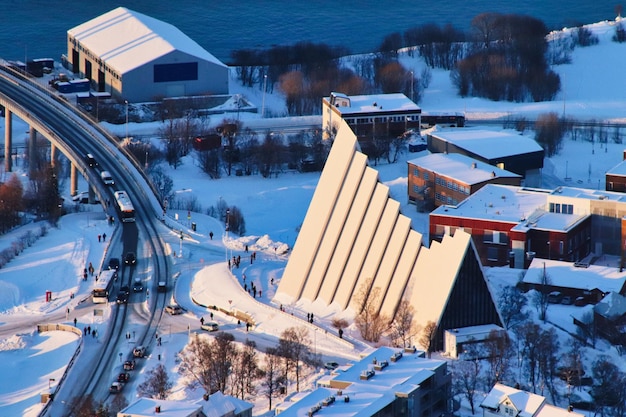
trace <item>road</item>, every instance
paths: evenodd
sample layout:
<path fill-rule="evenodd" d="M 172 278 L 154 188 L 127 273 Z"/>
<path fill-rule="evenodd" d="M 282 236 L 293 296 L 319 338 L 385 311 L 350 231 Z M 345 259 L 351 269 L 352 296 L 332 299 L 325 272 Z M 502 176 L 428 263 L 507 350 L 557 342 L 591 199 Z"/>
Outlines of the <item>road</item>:
<path fill-rule="evenodd" d="M 117 139 L 75 110 L 63 99 L 39 85 L 10 72 L 5 68 L 0 68 L 0 103 L 13 109 L 18 116 L 35 127 L 39 133 L 51 140 L 76 166 L 94 188 L 101 202 L 114 201 L 112 193 L 115 189 L 124 189 L 130 197 L 136 212 L 136 223 L 122 223 L 121 256 L 126 252 L 133 250 L 144 264 L 149 260 L 154 276 L 166 281 L 170 275 L 168 262 L 163 243 L 159 238 L 158 228 L 161 224 L 157 217 L 161 214 L 161 207 L 143 173 L 132 164 L 117 143 Z M 71 367 L 67 378 L 92 382 L 83 384 L 66 383 L 68 390 L 61 385 L 56 394 L 56 399 L 48 405 L 41 415 L 69 415 L 72 411 L 65 410 L 65 406 L 73 397 L 91 394 L 96 401 L 105 401 L 108 395 L 110 369 L 115 363 L 115 358 L 122 346 L 127 350 L 127 345 L 121 336 L 125 331 L 125 322 L 134 309 L 124 306 L 114 307 L 110 329 L 105 336 L 101 352 L 95 357 L 81 353 L 77 359 L 78 363 Z M 167 294 L 161 294 L 150 298 L 150 316 L 138 338 L 140 343 L 152 337 L 159 323 Z M 99 169 L 109 170 L 116 181 L 115 187 L 105 186 L 101 181 L 98 170 L 87 166 L 84 158 L 87 153 L 92 153 L 99 163 Z M 119 285 L 131 283 L 132 267 L 123 272 Z M 110 203 L 105 209 L 109 215 L 117 215 Z M 26 320 L 22 324 L 32 330 L 33 323 Z M 45 317 L 45 321 L 59 320 L 59 317 Z M 152 293 L 157 294 L 156 287 L 152 287 Z M 137 245 L 140 240 L 144 245 Z"/>

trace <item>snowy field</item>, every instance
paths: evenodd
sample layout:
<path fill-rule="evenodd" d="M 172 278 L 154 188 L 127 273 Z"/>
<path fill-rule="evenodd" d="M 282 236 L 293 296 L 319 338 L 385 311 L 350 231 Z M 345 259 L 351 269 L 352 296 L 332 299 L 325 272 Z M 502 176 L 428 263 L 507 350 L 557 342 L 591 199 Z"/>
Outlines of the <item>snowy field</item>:
<path fill-rule="evenodd" d="M 354 329 L 347 329 L 345 340 L 338 339 L 327 315 L 313 306 L 289 305 L 284 313 L 270 302 L 287 260 L 281 248 L 293 246 L 320 174 L 283 173 L 276 178 L 266 179 L 259 176 L 207 179 L 189 155 L 178 169 L 167 171 L 174 180 L 177 195 L 193 194 L 204 210 L 221 199 L 240 208 L 245 219 L 247 234 L 242 237 L 226 236 L 220 222 L 201 213 L 192 213 L 192 220 L 187 220 L 186 213 L 179 213 L 179 226 L 192 237 L 183 244 L 182 257 L 172 258 L 177 275 L 173 299 L 187 310 L 180 320 L 181 325 L 162 329 L 163 345 L 151 354 L 141 372 L 152 369 L 160 355 L 175 384 L 171 399 L 197 399 L 202 393 L 186 390 L 176 371 L 176 353 L 183 348 L 191 334 L 198 334 L 199 318 L 209 314 L 204 305 L 215 305 L 247 312 L 255 316 L 256 326 L 248 332 L 228 316 L 219 314 L 215 317 L 223 330 L 232 332 L 238 341 L 253 340 L 262 348 L 275 344 L 283 329 L 293 326 L 309 327 L 315 350 L 325 358 L 343 363 L 356 359 L 365 346 Z M 107 313 L 95 318 L 89 294 L 95 283 L 94 277 L 82 280 L 82 271 L 90 261 L 97 270 L 107 257 L 110 241 L 116 242 L 117 236 L 98 243 L 98 234 L 115 235 L 100 208 L 94 205 L 90 210 L 65 216 L 56 229 L 51 229 L 0 271 L 0 361 L 6 368 L 0 375 L 0 416 L 37 416 L 41 408 L 40 395 L 61 380 L 67 363 L 81 342 L 74 333 L 54 331 L 37 334 L 35 325 L 46 322 L 76 324 L 79 330 L 91 325 L 100 334 L 105 330 Z M 625 81 L 622 72 L 626 62 L 626 45 L 611 42 L 613 21 L 590 26 L 601 38 L 597 46 L 576 49 L 572 54 L 572 64 L 553 68 L 561 75 L 563 90 L 556 101 L 545 103 L 509 103 L 456 97 L 447 72 L 433 70 L 431 83 L 419 105 L 426 111 L 465 111 L 469 118 L 476 119 L 516 114 L 530 118 L 549 111 L 583 119 L 624 121 L 626 113 Z M 543 185 L 550 188 L 565 184 L 573 186 L 604 189 L 604 173 L 621 161 L 625 145 L 612 142 L 602 146 L 568 139 L 559 155 L 545 161 Z M 406 199 L 407 161 L 421 154 L 405 154 L 398 164 L 377 166 L 381 180 L 390 187 L 392 197 L 401 202 L 403 213 L 412 218 L 414 228 L 428 238 L 427 216 L 416 212 Z M 515 281 L 518 272 L 503 267 L 486 270 L 490 285 L 496 290 Z M 549 318 L 567 330 L 571 330 L 571 315 L 582 311 L 574 306 L 550 306 Z M 231 92 L 244 94 L 252 102 L 261 103 L 261 91 L 244 88 L 231 81 Z M 266 103 L 274 115 L 284 112 L 282 98 L 276 94 L 267 96 Z M 130 135 L 156 132 L 159 124 L 129 124 Z M 179 255 L 179 241 L 176 232 L 163 229 L 162 236 Z M 243 290 L 245 273 L 247 283 L 254 282 L 263 293 L 255 299 Z M 242 266 L 229 273 L 225 260 L 233 255 L 242 256 Z M 258 394 L 253 415 L 268 415 L 266 401 Z M 0 250 L 10 246 L 22 230 L 0 237 Z M 96 337 L 84 341 L 83 350 L 95 352 L 100 339 Z M 417 59 L 405 57 L 402 62 L 419 73 L 422 63 Z M 318 331 L 304 320 L 309 311 L 317 316 Z M 15 138 L 27 130 L 23 123 L 14 121 Z M 126 126 L 106 126 L 121 135 Z M 126 392 L 133 392 L 141 377 L 132 381 Z M 249 253 L 258 253 L 257 261 L 250 263 Z M 259 116 L 242 114 L 243 122 Z M 190 231 L 190 221 L 197 223 L 197 232 Z M 211 122 L 219 125 L 221 119 L 213 115 Z M 52 299 L 46 303 L 46 291 L 51 291 Z M 589 352 L 589 362 L 598 352 Z M 606 353 L 615 354 L 606 345 Z M 564 341 L 570 338 L 561 332 Z M 87 189 L 82 182 L 79 189 Z"/>

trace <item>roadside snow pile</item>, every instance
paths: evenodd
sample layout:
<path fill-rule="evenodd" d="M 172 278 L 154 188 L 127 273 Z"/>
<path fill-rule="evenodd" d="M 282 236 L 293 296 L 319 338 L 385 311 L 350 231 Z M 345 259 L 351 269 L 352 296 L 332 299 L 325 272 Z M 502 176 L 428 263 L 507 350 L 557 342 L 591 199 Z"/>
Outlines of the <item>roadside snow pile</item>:
<path fill-rule="evenodd" d="M 247 246 L 249 252 L 262 252 L 270 254 L 282 255 L 287 253 L 289 250 L 289 245 L 285 243 L 271 240 L 267 234 L 260 237 L 256 236 L 246 236 L 234 239 L 229 239 L 227 244 L 230 249 L 235 250 L 244 251 Z"/>
<path fill-rule="evenodd" d="M 6 339 L 0 340 L 0 351 L 7 351 L 18 350 L 22 349 L 26 347 L 26 343 L 20 335 L 13 335 Z"/>

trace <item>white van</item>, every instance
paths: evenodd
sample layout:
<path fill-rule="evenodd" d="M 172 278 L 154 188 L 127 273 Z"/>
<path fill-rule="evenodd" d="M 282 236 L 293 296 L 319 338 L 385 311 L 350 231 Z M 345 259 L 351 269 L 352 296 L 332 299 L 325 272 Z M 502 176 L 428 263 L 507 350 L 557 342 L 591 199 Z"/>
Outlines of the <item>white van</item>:
<path fill-rule="evenodd" d="M 115 183 L 111 175 L 108 171 L 105 170 L 100 173 L 101 178 L 105 185 L 114 185 Z"/>

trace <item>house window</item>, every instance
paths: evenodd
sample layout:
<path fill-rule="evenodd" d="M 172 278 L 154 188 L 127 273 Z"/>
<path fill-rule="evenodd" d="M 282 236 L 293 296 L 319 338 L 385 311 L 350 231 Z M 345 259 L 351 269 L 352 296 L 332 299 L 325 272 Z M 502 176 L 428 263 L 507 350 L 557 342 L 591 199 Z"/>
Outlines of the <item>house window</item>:
<path fill-rule="evenodd" d="M 425 180 L 429 180 L 429 173 L 427 172 L 423 172 L 423 179 Z"/>
<path fill-rule="evenodd" d="M 416 168 L 414 168 L 413 174 L 415 177 L 419 177 L 419 170 Z"/>
<path fill-rule="evenodd" d="M 494 247 L 490 247 L 488 248 L 487 249 L 487 257 L 489 261 L 498 261 L 498 248 Z"/>
<path fill-rule="evenodd" d="M 414 184 L 413 187 L 413 192 L 415 193 L 419 193 L 419 189 L 418 185 Z"/>

